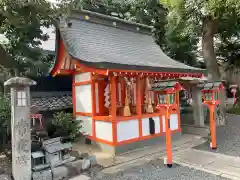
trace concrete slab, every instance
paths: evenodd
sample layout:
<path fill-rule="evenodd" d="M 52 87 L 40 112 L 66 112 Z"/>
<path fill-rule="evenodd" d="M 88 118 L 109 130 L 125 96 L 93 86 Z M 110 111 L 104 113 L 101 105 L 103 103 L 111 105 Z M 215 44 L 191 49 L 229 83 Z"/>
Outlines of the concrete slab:
<path fill-rule="evenodd" d="M 226 165 L 224 160 L 220 161 L 215 161 L 209 164 L 204 166 L 204 168 L 217 171 L 221 172 L 221 174 L 229 175 L 239 177 L 240 180 L 240 168 L 235 167 Z"/>
<path fill-rule="evenodd" d="M 240 178 L 240 177 L 235 176 L 227 174 L 221 174 L 220 176 L 224 178 L 227 178 L 233 180 L 239 180 Z"/>
<path fill-rule="evenodd" d="M 89 177 L 85 175 L 80 175 L 78 176 L 77 176 L 73 178 L 69 179 L 72 180 L 90 180 L 90 177 Z"/>
<path fill-rule="evenodd" d="M 174 156 L 174 162 L 179 164 L 182 165 L 187 166 L 192 168 L 210 173 L 227 178 L 235 180 L 236 179 L 240 180 L 240 158 L 225 155 L 217 153 L 208 152 L 189 148 L 189 149 Z"/>
<path fill-rule="evenodd" d="M 189 150 L 187 151 L 182 153 L 175 156 L 174 159 L 174 160 L 190 164 L 201 166 L 207 165 L 208 164 L 214 162 L 214 161 L 216 158 L 216 156 L 211 156 L 213 155 L 201 153 L 193 150 Z"/>
<path fill-rule="evenodd" d="M 227 161 L 225 161 L 226 165 L 231 166 L 238 168 L 240 168 L 240 159 L 239 158 L 233 159 L 234 158 L 230 159 Z"/>

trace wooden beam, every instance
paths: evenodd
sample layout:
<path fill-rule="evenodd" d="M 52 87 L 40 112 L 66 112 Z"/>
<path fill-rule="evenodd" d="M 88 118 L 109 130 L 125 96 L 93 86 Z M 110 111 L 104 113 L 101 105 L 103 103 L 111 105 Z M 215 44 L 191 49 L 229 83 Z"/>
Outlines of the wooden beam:
<path fill-rule="evenodd" d="M 114 76 L 110 76 L 110 89 L 111 103 L 110 114 L 112 122 L 112 130 L 113 140 L 113 144 L 116 144 L 117 142 L 117 130 L 116 115 L 117 111 L 116 102 L 116 77 Z"/>
<path fill-rule="evenodd" d="M 95 82 L 93 74 L 91 72 L 91 90 L 92 106 L 92 116 L 96 116 L 96 99 L 95 86 Z M 95 139 L 96 137 L 96 122 L 93 117 L 92 122 L 92 135 Z"/>
<path fill-rule="evenodd" d="M 137 115 L 140 115 L 141 117 L 142 113 L 142 86 L 140 76 L 137 76 L 136 79 L 136 107 Z M 139 120 L 139 135 L 141 138 L 142 134 L 142 120 L 141 118 L 137 119 Z"/>

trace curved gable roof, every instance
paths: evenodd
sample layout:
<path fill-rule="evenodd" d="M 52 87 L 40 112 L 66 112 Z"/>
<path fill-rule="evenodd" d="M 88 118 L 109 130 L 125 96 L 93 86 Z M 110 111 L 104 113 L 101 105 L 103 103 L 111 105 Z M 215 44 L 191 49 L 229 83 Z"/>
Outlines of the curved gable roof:
<path fill-rule="evenodd" d="M 97 68 L 114 69 L 144 70 L 156 72 L 203 72 L 203 70 L 189 66 L 174 60 L 167 56 L 155 42 L 151 35 L 152 27 L 136 23 L 134 23 L 118 19 L 117 18 L 87 11 L 81 11 L 79 14 L 69 17 L 67 23 L 65 20 L 61 20 L 59 24 L 58 30 L 66 48 L 72 57 L 89 66 L 93 66 Z"/>

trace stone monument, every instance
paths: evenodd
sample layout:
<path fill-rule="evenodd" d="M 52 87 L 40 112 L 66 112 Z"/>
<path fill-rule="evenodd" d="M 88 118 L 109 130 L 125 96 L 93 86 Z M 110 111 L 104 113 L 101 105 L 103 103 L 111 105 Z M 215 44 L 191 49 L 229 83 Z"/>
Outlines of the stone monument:
<path fill-rule="evenodd" d="M 30 121 L 30 86 L 36 85 L 36 82 L 27 78 L 21 77 L 15 77 L 6 81 L 3 85 L 10 87 L 11 91 L 11 121 L 12 143 L 12 173 L 14 180 L 31 180 L 32 171 L 31 170 L 31 135 L 30 130 L 31 126 Z"/>

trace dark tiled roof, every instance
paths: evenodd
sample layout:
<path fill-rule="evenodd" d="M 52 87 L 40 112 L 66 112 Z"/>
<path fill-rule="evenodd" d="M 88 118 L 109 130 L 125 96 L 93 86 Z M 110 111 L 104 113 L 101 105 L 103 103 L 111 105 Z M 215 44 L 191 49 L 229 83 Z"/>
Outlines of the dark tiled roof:
<path fill-rule="evenodd" d="M 75 15 L 68 18 L 68 23 L 61 18 L 57 35 L 60 31 L 60 35 L 70 55 L 86 65 L 99 68 L 114 69 L 145 70 L 159 72 L 204 72 L 200 69 L 191 67 L 176 61 L 167 56 L 155 42 L 151 34 L 151 27 L 121 20 L 111 17 L 87 11 L 83 11 Z M 56 38 L 60 38 L 58 34 Z"/>
<path fill-rule="evenodd" d="M 69 92 L 32 92 L 31 95 L 31 105 L 36 107 L 38 110 L 39 111 L 45 111 L 60 110 L 72 108 L 72 96 L 71 91 Z"/>
<path fill-rule="evenodd" d="M 200 84 L 197 86 L 205 90 L 214 90 L 218 88 L 222 85 L 223 85 L 222 82 L 208 82 L 206 83 Z"/>
<path fill-rule="evenodd" d="M 152 86 L 152 91 L 158 91 L 167 90 L 174 87 L 175 86 L 176 86 L 177 81 L 155 81 L 153 85 Z"/>

